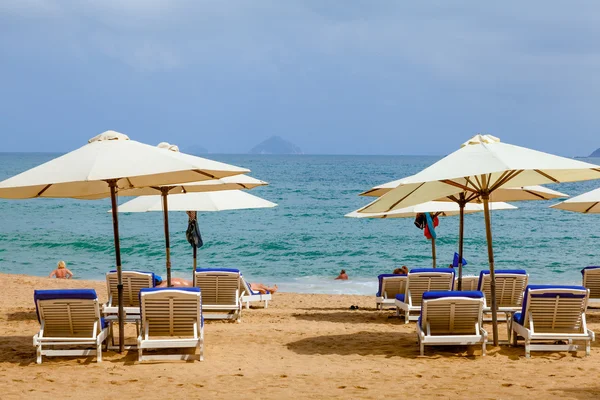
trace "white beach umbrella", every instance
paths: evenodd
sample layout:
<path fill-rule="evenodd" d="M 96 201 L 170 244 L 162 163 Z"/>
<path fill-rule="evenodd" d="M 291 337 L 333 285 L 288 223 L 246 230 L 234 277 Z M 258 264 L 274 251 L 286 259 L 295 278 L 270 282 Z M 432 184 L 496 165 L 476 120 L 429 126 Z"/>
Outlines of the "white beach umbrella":
<path fill-rule="evenodd" d="M 169 196 L 169 211 L 191 211 L 210 212 L 258 208 L 269 208 L 277 206 L 277 204 L 240 190 L 229 190 L 225 191 L 178 194 Z M 163 211 L 162 200 L 162 196 L 148 196 L 138 197 L 118 206 L 118 211 L 122 213 L 133 212 L 138 212 Z"/>
<path fill-rule="evenodd" d="M 600 188 L 598 188 L 567 200 L 565 201 L 551 206 L 551 208 L 559 209 L 576 212 L 588 214 L 596 214 L 600 213 Z"/>
<path fill-rule="evenodd" d="M 385 213 L 361 213 L 354 211 L 345 215 L 345 217 L 356 218 L 377 218 L 381 219 L 398 218 L 413 218 L 422 213 L 429 213 L 435 216 L 440 216 L 444 217 L 461 215 L 461 207 L 455 202 L 430 201 L 422 204 L 392 211 Z M 467 203 L 462 211 L 462 214 L 470 214 L 484 211 L 483 205 L 475 203 Z M 505 202 L 493 202 L 489 204 L 491 210 L 513 210 L 518 208 Z M 435 239 L 431 238 L 432 248 L 433 266 L 436 267 L 436 254 Z M 460 264 L 462 266 L 462 254 L 459 254 Z M 462 235 L 462 230 L 459 230 L 459 235 Z M 459 240 L 462 244 L 462 236 Z"/>
<path fill-rule="evenodd" d="M 185 194 L 178 194 L 169 196 L 169 211 L 191 211 L 210 212 L 247 209 L 264 208 L 271 208 L 277 206 L 277 204 L 245 192 L 240 190 L 227 190 L 225 191 L 189 193 Z M 139 212 L 164 211 L 163 202 L 163 196 L 145 196 L 136 198 L 123 204 L 118 207 L 118 212 Z M 193 252 L 193 269 L 196 270 L 196 248 L 194 245 Z M 165 235 L 168 235 L 168 229 L 165 229 Z M 168 272 L 170 277 L 170 269 Z"/>
<path fill-rule="evenodd" d="M 163 185 L 155 185 L 138 188 L 130 188 L 121 190 L 117 193 L 121 196 L 146 196 L 161 195 L 165 235 L 166 264 L 167 286 L 171 287 L 171 265 L 169 224 L 168 215 L 169 208 L 168 195 L 197 192 L 204 192 L 241 189 L 251 189 L 260 186 L 268 185 L 268 183 L 246 175 L 240 174 L 241 175 L 228 176 L 218 179 L 205 180 L 186 183 L 178 183 Z M 167 142 L 161 142 L 156 146 L 167 153 L 180 155 L 178 146 Z M 94 196 L 84 196 L 78 198 L 88 200 L 98 198 Z M 194 254 L 196 250 L 194 247 Z"/>
<path fill-rule="evenodd" d="M 492 303 L 492 316 L 494 327 L 494 344 L 498 345 L 497 317 L 494 264 L 489 207 L 490 198 L 496 202 L 495 192 L 504 187 L 516 187 L 596 179 L 600 179 L 600 166 L 491 140 L 478 136 L 465 143 L 463 147 L 415 175 L 400 180 L 398 186 L 358 211 L 362 213 L 374 213 L 387 212 L 438 199 L 451 196 L 460 204 L 481 199 L 485 209 L 486 234 L 490 267 Z"/>
<path fill-rule="evenodd" d="M 0 198 L 13 199 L 24 199 L 40 197 L 59 198 L 81 198 L 86 196 L 111 197 L 111 204 L 115 209 L 117 192 L 124 189 L 221 178 L 249 172 L 247 169 L 181 153 L 166 150 L 131 140 L 126 135 L 113 131 L 107 131 L 89 140 L 87 144 L 69 153 L 0 182 Z M 121 262 L 117 213 L 113 213 L 113 222 L 116 265 L 118 279 L 120 352 L 124 350 L 123 307 L 122 295 Z"/>

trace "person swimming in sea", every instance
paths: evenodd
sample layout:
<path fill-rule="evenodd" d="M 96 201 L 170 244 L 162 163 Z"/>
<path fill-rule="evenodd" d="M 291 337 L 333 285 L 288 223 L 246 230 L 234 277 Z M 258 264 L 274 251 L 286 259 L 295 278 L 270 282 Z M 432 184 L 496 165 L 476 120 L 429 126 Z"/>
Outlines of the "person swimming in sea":
<path fill-rule="evenodd" d="M 336 280 L 347 280 L 349 279 L 347 274 L 346 273 L 345 269 L 342 269 L 340 273 L 335 279 Z"/>
<path fill-rule="evenodd" d="M 60 260 L 57 265 L 57 268 L 55 269 L 49 274 L 49 278 L 55 277 L 58 279 L 71 279 L 74 275 L 70 270 L 66 268 L 66 264 L 65 261 Z"/>

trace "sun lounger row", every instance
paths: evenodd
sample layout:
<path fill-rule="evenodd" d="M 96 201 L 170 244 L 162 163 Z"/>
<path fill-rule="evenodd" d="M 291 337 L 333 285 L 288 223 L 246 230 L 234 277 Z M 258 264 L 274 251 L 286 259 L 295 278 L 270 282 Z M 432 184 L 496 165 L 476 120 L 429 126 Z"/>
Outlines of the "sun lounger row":
<path fill-rule="evenodd" d="M 513 345 L 517 345 L 520 337 L 524 340 L 526 358 L 529 358 L 532 351 L 578 351 L 578 346 L 574 342 L 584 342 L 586 355 L 590 355 L 590 343 L 595 340 L 595 334 L 587 328 L 585 314 L 590 290 L 580 286 L 530 285 L 525 288 L 524 300 L 521 310 L 514 314 L 510 314 L 508 324 L 510 330 L 514 332 Z M 423 293 L 419 318 L 417 324 L 417 333 L 421 355 L 424 355 L 424 345 L 459 345 L 482 344 L 482 354 L 486 355 L 487 333 L 482 326 L 485 303 L 484 293 L 480 291 L 433 291 Z"/>

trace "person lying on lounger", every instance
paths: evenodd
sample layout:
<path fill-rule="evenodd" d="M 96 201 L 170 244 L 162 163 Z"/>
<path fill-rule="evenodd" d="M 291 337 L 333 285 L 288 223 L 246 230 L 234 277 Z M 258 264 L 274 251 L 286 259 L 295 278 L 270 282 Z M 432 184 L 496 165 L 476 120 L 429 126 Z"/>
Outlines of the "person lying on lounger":
<path fill-rule="evenodd" d="M 181 278 L 171 278 L 171 287 L 193 287 L 193 285 L 191 281 Z M 167 280 L 163 280 L 160 284 L 155 287 L 167 287 Z"/>
<path fill-rule="evenodd" d="M 398 268 L 394 269 L 393 274 L 400 275 L 407 275 L 409 271 L 408 268 L 409 267 L 403 266 L 400 268 Z"/>
<path fill-rule="evenodd" d="M 269 287 L 261 283 L 250 283 L 250 288 L 254 291 L 256 291 L 262 294 L 273 293 L 275 293 L 278 289 L 277 285 L 272 286 L 274 287 Z"/>
<path fill-rule="evenodd" d="M 74 276 L 72 272 L 68 269 L 66 267 L 66 263 L 62 260 L 58 262 L 57 267 L 56 269 L 52 271 L 49 275 L 50 278 L 55 277 L 58 279 L 70 279 Z"/>

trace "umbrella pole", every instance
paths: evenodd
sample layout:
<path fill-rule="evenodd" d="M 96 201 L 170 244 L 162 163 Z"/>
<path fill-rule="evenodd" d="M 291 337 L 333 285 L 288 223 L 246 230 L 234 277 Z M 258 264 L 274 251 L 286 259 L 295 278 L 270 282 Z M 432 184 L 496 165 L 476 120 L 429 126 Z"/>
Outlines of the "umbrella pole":
<path fill-rule="evenodd" d="M 123 293 L 122 272 L 119 237 L 118 218 L 118 211 L 116 197 L 116 180 L 109 180 L 108 183 L 110 188 L 111 200 L 113 223 L 114 241 L 116 262 L 117 276 L 118 281 L 117 285 L 118 297 L 118 314 L 119 336 L 119 352 L 123 354 L 124 348 L 124 314 Z"/>
<path fill-rule="evenodd" d="M 498 346 L 498 334 L 497 311 L 496 286 L 494 266 L 493 246 L 492 241 L 491 225 L 489 205 L 489 193 L 484 193 L 482 197 L 484 208 L 486 232 L 486 235 L 488 247 L 488 256 L 489 262 L 491 283 L 490 287 L 491 291 L 491 302 L 493 333 L 493 338 L 494 346 Z"/>
<path fill-rule="evenodd" d="M 463 192 L 460 195 L 459 210 L 460 208 L 459 221 L 459 237 L 458 260 L 458 290 L 461 291 L 462 289 L 462 270 L 463 250 L 464 228 L 464 216 L 465 200 L 465 196 Z"/>
<path fill-rule="evenodd" d="M 169 224 L 168 217 L 168 203 L 167 199 L 168 195 L 168 188 L 161 188 L 161 194 L 163 201 L 163 206 L 164 228 L 165 239 L 166 255 L 166 260 L 167 282 L 167 287 L 171 287 L 171 272 L 170 249 Z"/>
<path fill-rule="evenodd" d="M 432 258 L 433 268 L 436 268 L 436 249 L 435 238 L 432 237 L 431 241 L 432 247 Z"/>

